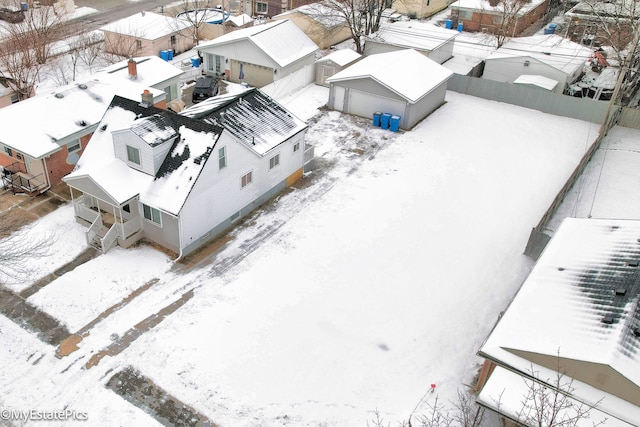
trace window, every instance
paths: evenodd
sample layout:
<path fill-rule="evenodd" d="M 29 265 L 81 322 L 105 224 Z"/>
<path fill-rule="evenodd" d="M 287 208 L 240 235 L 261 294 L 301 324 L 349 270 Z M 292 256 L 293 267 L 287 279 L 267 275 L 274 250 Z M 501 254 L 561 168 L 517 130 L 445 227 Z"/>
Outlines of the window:
<path fill-rule="evenodd" d="M 222 57 L 219 55 L 215 55 L 215 70 L 216 74 L 220 75 L 222 72 Z"/>
<path fill-rule="evenodd" d="M 298 151 L 300 147 L 300 143 L 298 142 L 294 144 L 293 149 L 294 152 Z"/>
<path fill-rule="evenodd" d="M 471 20 L 473 16 L 473 11 L 469 10 L 460 10 L 458 11 L 459 15 L 459 19 L 464 20 Z"/>
<path fill-rule="evenodd" d="M 143 203 L 143 208 L 144 218 L 158 225 L 162 225 L 161 222 L 161 217 L 160 212 L 159 210 L 144 204 Z"/>
<path fill-rule="evenodd" d="M 126 145 L 127 151 L 127 157 L 129 161 L 138 165 L 140 165 L 140 157 L 139 150 L 136 148 Z"/>
<path fill-rule="evenodd" d="M 123 211 L 127 212 L 128 213 L 132 212 L 130 210 L 130 206 L 131 205 L 127 204 L 122 207 Z"/>
<path fill-rule="evenodd" d="M 248 172 L 248 173 L 241 177 L 241 187 L 243 188 L 248 185 L 252 182 L 252 172 Z"/>
<path fill-rule="evenodd" d="M 214 55 L 209 53 L 207 53 L 205 54 L 207 70 L 210 71 L 214 71 L 214 66 L 215 64 L 214 59 Z"/>
<path fill-rule="evenodd" d="M 226 147 L 223 147 L 218 150 L 219 152 L 219 169 L 221 170 L 227 166 L 226 153 Z"/>
<path fill-rule="evenodd" d="M 136 48 L 138 49 L 142 49 L 142 41 L 140 40 L 136 40 Z"/>
<path fill-rule="evenodd" d="M 279 165 L 279 154 L 276 154 L 274 157 L 270 158 L 269 163 L 270 163 L 269 168 L 272 169 L 277 166 Z"/>
<path fill-rule="evenodd" d="M 11 148 L 5 146 L 4 148 L 5 154 L 6 152 L 9 156 L 13 156 L 13 152 Z"/>
<path fill-rule="evenodd" d="M 176 35 L 171 35 L 170 39 L 170 43 L 173 45 L 174 44 L 176 44 Z"/>
<path fill-rule="evenodd" d="M 265 14 L 267 13 L 268 7 L 268 3 L 262 2 L 256 2 L 256 13 Z"/>
<path fill-rule="evenodd" d="M 80 140 L 77 140 L 73 142 L 67 144 L 67 147 L 68 153 L 71 153 L 79 151 L 82 148 Z"/>
<path fill-rule="evenodd" d="M 11 97 L 11 103 L 14 104 L 20 101 L 19 96 L 16 94 L 12 94 Z"/>

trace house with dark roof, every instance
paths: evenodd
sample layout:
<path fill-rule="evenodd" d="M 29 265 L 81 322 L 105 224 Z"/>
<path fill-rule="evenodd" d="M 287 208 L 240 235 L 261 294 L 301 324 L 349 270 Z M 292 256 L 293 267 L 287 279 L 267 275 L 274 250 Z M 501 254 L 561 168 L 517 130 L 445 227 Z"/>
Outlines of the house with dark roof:
<path fill-rule="evenodd" d="M 58 88 L 48 93 L 44 93 L 0 109 L 0 164 L 0 170 L 5 187 L 16 193 L 24 193 L 34 196 L 61 182 L 62 177 L 71 172 L 82 154 L 114 94 L 137 101 L 146 90 L 152 98 L 153 105 L 162 108 L 166 108 L 167 102 L 180 96 L 179 83 L 183 71 L 157 57 L 143 57 L 126 60 L 110 66 L 91 75 L 89 79 Z M 38 118 L 29 121 L 28 127 L 24 122 L 27 117 Z"/>
<path fill-rule="evenodd" d="M 126 248 L 144 237 L 182 256 L 198 248 L 302 176 L 305 154 L 304 138 L 307 125 L 259 90 L 249 90 L 239 94 L 206 100 L 180 114 L 116 96 L 111 103 L 75 170 L 63 180 L 71 187 L 76 221 L 87 226 L 87 242 L 105 252 L 117 244 Z"/>
<path fill-rule="evenodd" d="M 551 400 L 524 403 L 533 389 L 537 396 L 559 396 L 565 404 L 557 408 L 556 421 L 575 416 L 577 409 L 588 410 L 589 418 L 578 419 L 570 425 L 594 426 L 606 419 L 606 426 L 637 426 L 640 413 L 640 221 L 566 218 L 561 224 L 528 277 L 478 352 L 486 361 L 478 382 L 478 403 L 498 413 L 508 421 L 507 425 L 538 425 L 535 418 L 528 417 L 534 404 L 552 409 Z"/>

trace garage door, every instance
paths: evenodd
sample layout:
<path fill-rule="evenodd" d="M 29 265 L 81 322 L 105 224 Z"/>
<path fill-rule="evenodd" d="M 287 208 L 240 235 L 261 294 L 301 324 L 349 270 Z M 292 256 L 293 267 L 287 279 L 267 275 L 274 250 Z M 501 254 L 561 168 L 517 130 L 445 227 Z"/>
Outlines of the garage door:
<path fill-rule="evenodd" d="M 374 112 L 390 113 L 403 117 L 405 110 L 405 103 L 400 101 L 378 96 L 363 92 L 357 91 L 352 89 L 349 91 L 348 110 L 349 113 L 364 117 L 372 117 Z"/>

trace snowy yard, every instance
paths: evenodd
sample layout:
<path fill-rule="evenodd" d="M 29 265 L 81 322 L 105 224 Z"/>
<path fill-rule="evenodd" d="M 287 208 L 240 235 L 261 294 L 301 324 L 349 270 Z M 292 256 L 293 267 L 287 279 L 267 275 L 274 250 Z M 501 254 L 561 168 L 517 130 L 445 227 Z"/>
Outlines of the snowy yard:
<path fill-rule="evenodd" d="M 335 112 L 324 112 L 308 131 L 307 141 L 316 146 L 319 168 L 306 177 L 308 184 L 280 197 L 274 208 L 258 215 L 216 258 L 240 257 L 227 268 L 220 269 L 214 264 L 183 274 L 171 270 L 166 256 L 147 249 L 115 250 L 86 264 L 76 275 L 58 279 L 30 298 L 75 331 L 106 308 L 155 276 L 160 282 L 93 327 L 75 354 L 56 360 L 54 350 L 0 316 L 0 347 L 0 408 L 71 408 L 88 412 L 91 425 L 154 425 L 153 418 L 102 386 L 117 371 L 131 365 L 171 394 L 222 426 L 277 425 L 319 425 L 364 426 L 377 408 L 388 422 L 406 420 L 434 382 L 438 391 L 426 395 L 426 402 L 454 400 L 458 389 L 471 382 L 481 362 L 474 354 L 533 265 L 522 253 L 530 233 L 597 133 L 597 125 L 449 92 L 446 104 L 409 132 L 392 134 Z M 196 289 L 193 299 L 119 354 L 90 369 L 83 369 L 84 362 L 118 336 L 189 289 Z M 304 120 L 326 97 L 326 88 L 316 88 L 283 102 Z M 246 250 L 241 244 L 276 223 L 267 240 Z M 123 267 L 137 262 L 137 268 L 127 273 Z"/>

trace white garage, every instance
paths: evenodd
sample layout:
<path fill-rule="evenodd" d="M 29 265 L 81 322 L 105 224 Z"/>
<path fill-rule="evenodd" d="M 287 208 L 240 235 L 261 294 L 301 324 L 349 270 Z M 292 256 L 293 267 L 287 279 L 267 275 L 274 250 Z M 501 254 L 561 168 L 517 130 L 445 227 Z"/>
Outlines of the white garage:
<path fill-rule="evenodd" d="M 453 73 L 449 70 L 414 50 L 410 49 L 373 55 L 367 57 L 327 79 L 330 86 L 329 105 L 331 109 L 364 117 L 372 117 L 376 111 L 400 116 L 400 129 L 410 129 L 441 105 L 444 101 L 447 81 Z"/>

